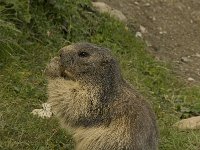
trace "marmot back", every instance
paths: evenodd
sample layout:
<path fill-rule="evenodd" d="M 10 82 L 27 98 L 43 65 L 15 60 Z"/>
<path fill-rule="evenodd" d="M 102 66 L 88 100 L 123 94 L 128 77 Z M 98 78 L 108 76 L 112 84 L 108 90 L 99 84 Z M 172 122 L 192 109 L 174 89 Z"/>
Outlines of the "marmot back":
<path fill-rule="evenodd" d="M 55 57 L 46 68 L 46 73 L 48 77 L 48 95 L 49 97 L 48 102 L 52 107 L 53 112 L 58 118 L 65 129 L 71 129 L 74 138 L 76 142 L 76 150 L 156 150 L 158 141 L 158 132 L 154 113 L 149 105 L 131 85 L 125 81 L 121 75 L 118 63 L 109 50 L 89 43 L 78 43 L 62 48 L 60 52 L 60 57 Z"/>

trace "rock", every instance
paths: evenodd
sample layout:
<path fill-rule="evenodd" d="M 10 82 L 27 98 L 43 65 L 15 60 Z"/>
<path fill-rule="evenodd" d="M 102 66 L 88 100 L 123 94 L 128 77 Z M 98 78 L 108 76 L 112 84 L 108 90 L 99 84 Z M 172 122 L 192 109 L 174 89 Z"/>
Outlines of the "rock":
<path fill-rule="evenodd" d="M 98 11 L 101 13 L 107 13 L 111 11 L 113 9 L 111 7 L 106 4 L 102 2 L 92 2 L 93 7 Z"/>
<path fill-rule="evenodd" d="M 200 129 L 200 116 L 196 116 L 198 117 L 193 117 L 186 119 L 184 119 L 174 124 L 173 126 L 178 128 L 181 129 L 185 130 L 186 129 Z"/>
<path fill-rule="evenodd" d="M 53 114 L 52 110 L 51 112 L 51 108 L 50 104 L 46 103 L 43 103 L 42 105 L 42 109 L 34 109 L 31 113 L 34 115 L 36 115 L 42 118 L 50 118 Z"/>
<path fill-rule="evenodd" d="M 136 5 L 140 5 L 139 4 L 137 1 L 133 3 Z"/>
<path fill-rule="evenodd" d="M 187 57 L 182 57 L 181 60 L 183 62 L 190 62 L 191 60 Z"/>
<path fill-rule="evenodd" d="M 140 29 L 141 33 L 147 33 L 147 31 L 145 27 L 141 25 L 140 24 Z"/>
<path fill-rule="evenodd" d="M 142 38 L 142 33 L 140 32 L 136 32 L 135 37 L 136 37 L 139 38 L 137 37 Z"/>
<path fill-rule="evenodd" d="M 167 34 L 167 32 L 165 31 L 160 31 L 159 34 Z"/>
<path fill-rule="evenodd" d="M 200 11 L 193 11 L 191 14 L 192 19 L 197 22 L 200 22 Z"/>
<path fill-rule="evenodd" d="M 198 53 L 196 53 L 195 56 L 199 58 L 200 58 L 200 54 Z"/>
<path fill-rule="evenodd" d="M 127 18 L 126 17 L 121 11 L 114 9 L 110 12 L 110 15 L 116 19 L 117 19 L 123 22 L 127 22 Z"/>
<path fill-rule="evenodd" d="M 156 21 L 156 17 L 154 15 L 152 18 L 153 21 Z"/>
<path fill-rule="evenodd" d="M 190 77 L 189 76 L 188 81 L 195 81 L 193 78 Z"/>
<path fill-rule="evenodd" d="M 93 7 L 98 11 L 101 13 L 107 13 L 112 17 L 113 17 L 118 20 L 126 23 L 127 21 L 127 19 L 125 15 L 120 11 L 116 9 L 111 8 L 110 6 L 102 2 L 92 2 Z"/>
<path fill-rule="evenodd" d="M 144 6 L 149 7 L 150 5 L 150 3 L 145 3 Z"/>

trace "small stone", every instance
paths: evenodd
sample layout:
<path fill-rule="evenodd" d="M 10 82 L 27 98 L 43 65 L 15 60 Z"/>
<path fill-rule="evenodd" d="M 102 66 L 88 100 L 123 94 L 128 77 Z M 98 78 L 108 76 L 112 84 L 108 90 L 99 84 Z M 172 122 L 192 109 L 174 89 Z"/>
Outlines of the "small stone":
<path fill-rule="evenodd" d="M 34 115 L 36 115 L 42 118 L 49 118 L 54 114 L 50 111 L 49 111 L 42 109 L 34 109 L 31 113 Z"/>
<path fill-rule="evenodd" d="M 140 29 L 141 33 L 147 33 L 147 31 L 145 27 L 141 25 L 140 24 Z"/>
<path fill-rule="evenodd" d="M 127 19 L 125 15 L 120 11 L 112 8 L 108 5 L 102 2 L 92 2 L 93 7 L 98 11 L 101 13 L 107 13 L 111 16 L 119 20 L 119 21 L 126 22 L 127 22 Z"/>
<path fill-rule="evenodd" d="M 142 38 L 142 33 L 140 32 L 136 32 L 135 37 L 136 37 L 139 38 L 137 37 Z"/>
<path fill-rule="evenodd" d="M 53 112 L 51 110 L 51 105 L 47 103 L 43 103 L 42 105 L 42 109 L 34 109 L 31 113 L 31 114 L 36 115 L 42 118 L 50 118 L 53 114 Z"/>
<path fill-rule="evenodd" d="M 92 2 L 93 7 L 98 11 L 101 13 L 107 13 L 111 11 L 113 9 L 111 7 L 106 4 L 102 2 Z"/>
<path fill-rule="evenodd" d="M 200 54 L 198 53 L 197 52 L 195 56 L 200 58 Z"/>
<path fill-rule="evenodd" d="M 195 81 L 193 78 L 190 77 L 189 76 L 188 81 Z"/>
<path fill-rule="evenodd" d="M 183 62 L 190 62 L 191 60 L 187 57 L 182 57 L 181 60 Z"/>
<path fill-rule="evenodd" d="M 167 34 L 167 32 L 165 31 L 160 31 L 159 34 Z"/>
<path fill-rule="evenodd" d="M 156 19 L 155 15 L 154 17 L 153 15 L 152 20 L 155 21 Z"/>
<path fill-rule="evenodd" d="M 140 5 L 139 4 L 137 1 L 133 3 L 136 5 Z"/>
<path fill-rule="evenodd" d="M 43 109 L 47 111 L 51 111 L 51 105 L 47 103 L 43 103 L 42 105 Z"/>
<path fill-rule="evenodd" d="M 150 5 L 150 3 L 145 3 L 144 6 L 149 7 Z"/>
<path fill-rule="evenodd" d="M 199 22 L 200 22 L 200 11 L 193 11 L 191 14 L 192 20 Z"/>
<path fill-rule="evenodd" d="M 172 126 L 179 128 L 180 129 L 186 130 L 184 129 L 200 129 L 200 116 L 196 116 L 198 117 L 193 117 L 186 119 L 182 119 L 184 120 L 179 121 Z"/>
<path fill-rule="evenodd" d="M 127 18 L 126 17 L 121 11 L 114 9 L 112 11 L 111 9 L 110 15 L 115 18 L 123 22 L 127 22 Z"/>

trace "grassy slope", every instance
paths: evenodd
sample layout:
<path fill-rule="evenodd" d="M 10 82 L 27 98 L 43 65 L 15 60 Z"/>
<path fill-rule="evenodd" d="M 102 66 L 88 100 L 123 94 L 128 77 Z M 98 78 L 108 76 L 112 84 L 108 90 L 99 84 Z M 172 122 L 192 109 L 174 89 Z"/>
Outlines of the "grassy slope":
<path fill-rule="evenodd" d="M 160 130 L 160 149 L 165 150 L 197 150 L 200 146 L 200 131 L 188 131 L 180 132 L 170 126 L 181 116 L 175 110 L 180 107 L 185 106 L 197 105 L 200 95 L 199 87 L 188 87 L 179 81 L 169 69 L 170 67 L 163 63 L 155 61 L 145 50 L 144 44 L 135 38 L 133 33 L 125 29 L 124 25 L 106 16 L 100 15 L 92 10 L 88 1 L 79 0 L 75 2 L 73 0 L 69 0 L 63 5 L 61 0 L 57 3 L 51 4 L 46 4 L 41 0 L 40 4 L 36 1 L 31 3 L 30 11 L 32 18 L 31 23 L 22 23 L 15 20 L 7 20 L 8 24 L 4 22 L 5 27 L 0 26 L 0 107 L 0 149 L 73 149 L 73 140 L 69 134 L 59 128 L 56 118 L 46 119 L 41 119 L 29 114 L 33 109 L 39 108 L 41 104 L 47 100 L 46 89 L 46 80 L 42 73 L 43 69 L 50 58 L 54 56 L 61 47 L 72 42 L 83 41 L 87 41 L 102 45 L 110 48 L 120 61 L 121 67 L 125 78 L 131 81 L 152 103 L 158 118 Z M 14 23 L 18 29 L 15 28 L 10 22 Z M 8 19 L 5 17 L 0 19 Z"/>

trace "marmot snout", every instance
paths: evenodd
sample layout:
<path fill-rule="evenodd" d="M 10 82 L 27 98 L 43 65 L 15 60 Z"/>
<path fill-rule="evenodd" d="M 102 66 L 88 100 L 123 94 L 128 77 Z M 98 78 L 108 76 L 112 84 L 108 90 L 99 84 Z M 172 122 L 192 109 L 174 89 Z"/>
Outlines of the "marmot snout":
<path fill-rule="evenodd" d="M 68 129 L 71 129 L 73 136 L 76 142 L 76 150 L 156 150 L 158 141 L 158 132 L 154 113 L 147 102 L 143 98 L 130 84 L 125 81 L 121 75 L 118 63 L 109 50 L 89 43 L 78 43 L 62 48 L 60 52 L 60 57 L 55 57 L 48 65 L 45 72 L 48 77 L 48 95 L 49 97 L 48 102 L 52 107 L 53 112 L 58 118 L 63 126 Z"/>

